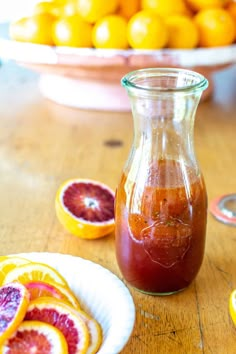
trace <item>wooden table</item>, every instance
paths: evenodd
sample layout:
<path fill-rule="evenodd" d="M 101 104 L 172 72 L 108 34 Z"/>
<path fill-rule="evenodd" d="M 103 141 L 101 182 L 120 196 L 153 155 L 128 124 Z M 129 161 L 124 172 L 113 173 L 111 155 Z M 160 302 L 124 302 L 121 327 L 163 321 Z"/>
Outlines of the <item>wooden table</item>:
<path fill-rule="evenodd" d="M 38 76 L 7 62 L 0 70 L 0 242 L 0 254 L 41 251 L 66 253 L 86 258 L 101 264 L 122 278 L 115 259 L 114 242 L 114 234 L 99 240 L 89 241 L 79 239 L 66 232 L 59 223 L 55 215 L 54 202 L 56 190 L 63 181 L 72 177 L 94 178 L 103 182 L 115 189 L 130 148 L 133 127 L 131 113 L 81 111 L 59 106 L 42 98 L 37 85 Z M 136 324 L 131 338 L 122 353 L 127 354 L 187 354 L 191 353 L 232 354 L 236 353 L 236 330 L 229 316 L 228 307 L 229 294 L 236 285 L 236 228 L 217 222 L 209 212 L 206 250 L 204 262 L 196 281 L 185 291 L 173 296 L 165 297 L 155 297 L 144 295 L 130 288 L 136 307 Z M 213 99 L 200 105 L 197 114 L 195 128 L 196 153 L 205 178 L 208 191 L 209 201 L 221 194 L 236 192 L 236 66 L 216 75 L 215 80 L 216 87 Z"/>

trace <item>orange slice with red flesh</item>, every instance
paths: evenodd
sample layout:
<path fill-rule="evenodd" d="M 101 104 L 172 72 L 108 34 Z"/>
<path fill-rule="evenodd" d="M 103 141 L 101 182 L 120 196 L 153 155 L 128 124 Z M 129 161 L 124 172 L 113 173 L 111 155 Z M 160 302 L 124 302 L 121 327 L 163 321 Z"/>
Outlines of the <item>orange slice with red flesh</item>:
<path fill-rule="evenodd" d="M 70 289 L 62 285 L 50 282 L 35 281 L 31 281 L 23 284 L 25 285 L 25 286 L 28 290 L 30 294 L 30 299 L 31 301 L 40 297 L 53 297 L 59 299 L 61 299 L 67 302 L 72 306 L 77 309 L 80 309 L 80 305 L 79 302 L 76 297 Z"/>
<path fill-rule="evenodd" d="M 41 321 L 50 324 L 54 326 L 62 332 L 67 342 L 68 346 L 69 354 L 86 354 L 89 344 L 89 332 L 87 327 L 85 323 L 78 314 L 76 310 L 61 300 L 50 297 L 42 297 L 32 301 L 29 306 L 25 318 L 27 320 L 32 320 Z"/>
<path fill-rule="evenodd" d="M 87 312 L 82 311 L 78 311 L 78 314 L 82 319 L 85 323 L 87 327 L 88 328 L 90 341 L 89 342 L 89 346 L 87 350 L 86 354 L 96 354 L 102 343 L 102 340 L 103 336 L 101 327 L 97 321 L 86 313 Z"/>
<path fill-rule="evenodd" d="M 0 288 L 0 345 L 14 333 L 17 328 L 23 320 L 27 310 L 29 303 L 29 295 L 28 291 L 22 284 L 16 283 L 10 283 Z"/>
<path fill-rule="evenodd" d="M 38 281 L 49 282 L 51 281 L 62 285 L 68 287 L 68 285 L 65 279 L 55 269 L 45 264 L 41 263 L 36 263 L 32 262 L 27 264 L 21 265 L 19 267 L 15 268 L 8 272 L 3 280 L 3 284 L 7 284 L 7 283 L 16 281 L 21 283 L 24 284 L 31 281 Z"/>
<path fill-rule="evenodd" d="M 114 230 L 114 203 L 115 195 L 113 191 L 106 185 L 97 181 L 86 179 L 72 179 L 63 183 L 57 192 L 56 197 L 55 204 L 57 216 L 64 228 L 72 234 L 84 239 L 93 239 L 102 237 L 110 233 Z"/>
<path fill-rule="evenodd" d="M 67 343 L 64 336 L 58 329 L 51 325 L 38 321 L 23 321 L 17 329 L 13 336 L 6 341 L 4 343 L 0 351 L 1 354 L 17 354 L 15 353 L 24 354 L 28 353 L 41 354 L 68 354 L 68 348 Z"/>

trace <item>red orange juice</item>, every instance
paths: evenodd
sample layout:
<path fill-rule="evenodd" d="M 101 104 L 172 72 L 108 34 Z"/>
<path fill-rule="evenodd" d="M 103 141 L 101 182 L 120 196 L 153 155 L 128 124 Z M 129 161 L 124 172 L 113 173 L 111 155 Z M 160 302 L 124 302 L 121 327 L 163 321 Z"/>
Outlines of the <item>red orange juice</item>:
<path fill-rule="evenodd" d="M 130 285 L 146 293 L 155 294 L 164 294 L 173 293 L 187 287 L 197 275 L 203 260 L 205 241 L 207 209 L 207 198 L 205 186 L 202 176 L 193 169 L 173 160 L 158 160 L 150 169 L 144 183 L 140 175 L 134 180 L 123 173 L 117 192 L 115 213 L 116 227 L 116 246 L 117 260 L 121 271 L 124 277 Z"/>

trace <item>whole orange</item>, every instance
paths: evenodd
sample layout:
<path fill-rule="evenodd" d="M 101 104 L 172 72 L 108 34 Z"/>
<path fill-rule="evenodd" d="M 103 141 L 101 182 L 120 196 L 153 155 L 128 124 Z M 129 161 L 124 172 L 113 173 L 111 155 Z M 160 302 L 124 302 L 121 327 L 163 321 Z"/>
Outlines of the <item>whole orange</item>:
<path fill-rule="evenodd" d="M 21 41 L 29 42 L 37 44 L 53 45 L 52 32 L 52 26 L 55 20 L 54 16 L 48 13 L 40 13 L 32 16 L 20 19 L 15 22 L 11 23 L 10 28 L 10 37 L 16 40 Z"/>
<path fill-rule="evenodd" d="M 155 11 L 156 13 L 164 17 L 175 14 L 188 14 L 188 10 L 184 1 L 185 0 L 141 0 L 141 5 L 142 9 Z"/>
<path fill-rule="evenodd" d="M 36 3 L 33 9 L 33 12 L 34 14 L 47 13 L 51 14 L 55 16 L 59 16 L 60 14 L 61 5 L 53 2 L 45 1 L 41 1 Z"/>
<path fill-rule="evenodd" d="M 235 20 L 236 22 L 236 1 L 230 1 L 226 7 L 225 9 L 226 9 Z"/>
<path fill-rule="evenodd" d="M 195 11 L 197 11 L 210 8 L 222 8 L 230 1 L 228 0 L 185 0 L 187 4 L 191 8 Z"/>
<path fill-rule="evenodd" d="M 10 23 L 9 28 L 9 35 L 11 39 L 22 42 L 27 41 L 27 32 L 26 25 L 29 19 L 28 17 L 23 17 L 19 19 Z"/>
<path fill-rule="evenodd" d="M 169 35 L 168 48 L 185 49 L 190 49 L 194 48 L 198 45 L 199 37 L 198 29 L 194 21 L 190 18 L 186 16 L 182 15 L 172 15 L 174 16 L 169 16 L 166 20 L 167 27 L 168 29 Z"/>
<path fill-rule="evenodd" d="M 119 4 L 119 0 L 108 0 L 104 1 L 98 0 L 77 0 L 77 7 L 79 15 L 85 19 L 87 21 L 91 23 L 95 23 L 97 21 L 101 18 L 109 14 L 114 14 L 117 9 Z"/>
<path fill-rule="evenodd" d="M 56 1 L 41 1 L 36 3 L 33 9 L 34 14 L 43 13 L 49 13 L 55 16 L 60 17 L 58 16 L 72 15 L 77 13 L 77 5 L 75 1 L 76 0 L 67 0 L 63 2 L 58 0 Z"/>
<path fill-rule="evenodd" d="M 234 20 L 226 10 L 219 8 L 214 9 L 209 9 L 198 12 L 194 19 L 199 31 L 199 42 L 200 46 L 207 47 L 224 46 L 232 44 L 235 40 L 236 28 Z"/>
<path fill-rule="evenodd" d="M 84 21 L 81 17 L 77 15 L 72 15 L 74 16 L 63 17 L 57 20 L 54 24 L 52 28 L 52 34 L 53 40 L 55 45 L 59 46 L 82 47 L 92 47 L 92 25 L 89 23 Z"/>
<path fill-rule="evenodd" d="M 92 38 L 93 44 L 95 48 L 112 49 L 127 49 L 129 45 L 127 38 L 127 20 L 123 17 L 119 15 L 109 15 L 104 17 L 97 21 L 93 28 L 92 34 Z"/>
<path fill-rule="evenodd" d="M 130 18 L 141 9 L 141 0 L 119 0 L 119 3 L 118 14 L 128 19 Z"/>
<path fill-rule="evenodd" d="M 163 19 L 159 15 L 152 11 L 148 10 L 142 10 L 131 17 L 128 23 L 128 32 L 127 30 L 128 41 L 131 47 L 135 49 L 159 49 L 165 47 L 167 43 L 168 39 L 168 32 L 167 27 Z"/>
<path fill-rule="evenodd" d="M 78 14 L 77 6 L 77 2 L 76 4 L 75 0 L 70 0 L 72 1 L 66 1 L 65 4 L 60 7 L 60 16 L 69 16 Z"/>

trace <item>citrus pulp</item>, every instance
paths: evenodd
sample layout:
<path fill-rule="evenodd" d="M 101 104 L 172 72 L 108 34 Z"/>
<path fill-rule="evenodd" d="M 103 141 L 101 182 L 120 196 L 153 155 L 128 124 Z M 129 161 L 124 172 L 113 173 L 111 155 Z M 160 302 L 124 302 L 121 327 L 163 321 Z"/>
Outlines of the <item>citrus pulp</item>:
<path fill-rule="evenodd" d="M 56 196 L 55 204 L 57 216 L 62 225 L 72 234 L 85 239 L 93 239 L 102 237 L 110 233 L 114 230 L 114 200 L 115 196 L 113 191 L 106 185 L 97 181 L 85 179 L 72 179 L 63 183 L 58 190 Z"/>
<path fill-rule="evenodd" d="M 22 284 L 16 283 L 10 283 L 0 288 L 0 345 L 13 334 L 22 321 L 26 313 L 29 303 L 29 294 L 26 288 Z"/>
<path fill-rule="evenodd" d="M 89 333 L 89 346 L 87 350 L 86 354 L 96 354 L 98 350 L 101 345 L 102 341 L 102 331 L 101 327 L 97 321 L 93 318 L 83 311 L 78 311 L 78 314 L 82 319 L 85 323 L 88 329 Z"/>
<path fill-rule="evenodd" d="M 25 318 L 27 320 L 33 320 L 45 322 L 54 326 L 62 332 L 67 342 L 69 351 L 70 354 L 85 354 L 89 345 L 89 334 L 87 326 L 78 314 L 76 310 L 69 306 L 61 300 L 49 297 L 42 297 L 31 301 L 29 306 Z"/>
<path fill-rule="evenodd" d="M 30 263 L 30 261 L 24 258 L 16 256 L 7 256 L 2 259 L 2 261 L 0 258 L 0 285 L 2 284 L 3 280 L 8 272 L 17 267 L 24 264 Z"/>
<path fill-rule="evenodd" d="M 70 289 L 70 288 L 61 285 L 56 283 L 51 282 L 34 281 L 29 281 L 31 282 L 24 283 L 24 285 L 28 290 L 30 294 L 30 299 L 31 301 L 37 298 L 42 297 L 52 297 L 56 298 L 61 299 L 67 302 L 72 306 L 77 309 L 80 309 L 80 305 L 77 299 Z"/>
<path fill-rule="evenodd" d="M 64 336 L 58 329 L 51 325 L 38 321 L 23 321 L 17 329 L 13 336 L 4 342 L 3 346 L 0 350 L 0 354 L 17 354 L 15 353 L 24 354 L 28 353 L 41 354 L 68 354 L 68 348 L 67 343 Z"/>
<path fill-rule="evenodd" d="M 61 285 L 68 286 L 66 280 L 53 268 L 45 264 L 32 262 L 32 263 L 25 264 L 13 269 L 7 273 L 3 281 L 3 284 L 6 284 L 10 282 L 17 281 L 23 284 L 28 282 L 31 281 L 41 281 L 45 282 L 50 281 L 61 284 Z"/>

